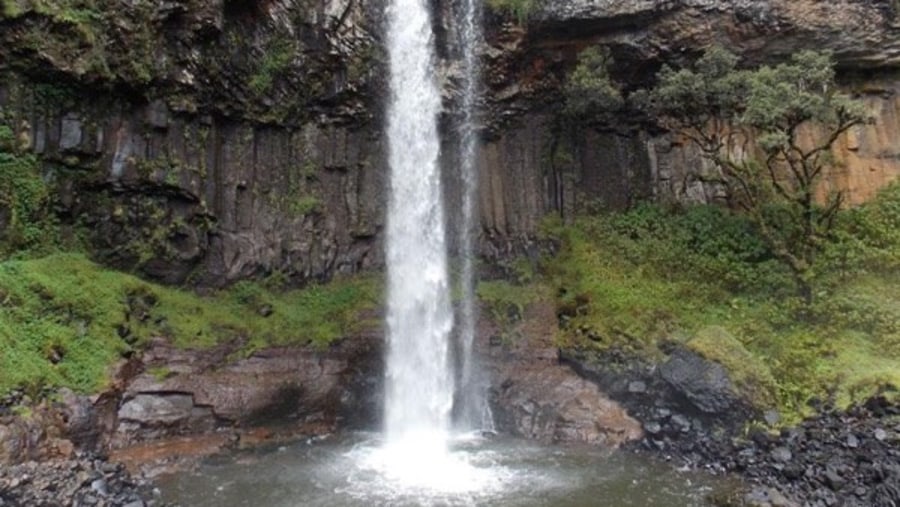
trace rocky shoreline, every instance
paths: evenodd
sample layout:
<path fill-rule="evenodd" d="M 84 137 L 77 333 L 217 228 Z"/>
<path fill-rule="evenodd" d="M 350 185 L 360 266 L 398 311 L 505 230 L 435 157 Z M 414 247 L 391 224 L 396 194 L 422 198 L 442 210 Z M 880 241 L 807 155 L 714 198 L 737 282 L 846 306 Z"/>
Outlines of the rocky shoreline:
<path fill-rule="evenodd" d="M 718 476 L 736 476 L 746 484 L 746 488 L 712 500 L 715 504 L 725 506 L 900 507 L 900 406 L 882 397 L 871 398 L 866 404 L 842 411 L 823 406 L 817 407 L 817 415 L 776 434 L 765 429 L 763 423 L 754 429 L 750 422 L 755 420 L 776 426 L 780 415 L 776 412 L 755 409 L 735 392 L 734 386 L 717 365 L 685 349 L 677 349 L 661 364 L 649 363 L 633 357 L 589 353 L 582 350 L 561 350 L 561 361 L 598 384 L 604 392 L 627 408 L 629 414 L 640 422 L 644 431 L 643 436 L 626 444 L 623 449 L 669 462 L 678 467 L 702 470 Z"/>
<path fill-rule="evenodd" d="M 633 451 L 662 456 L 668 460 L 719 475 L 726 474 L 737 475 L 747 483 L 749 492 L 741 499 L 717 499 L 724 505 L 796 506 L 894 507 L 900 505 L 900 406 L 889 404 L 882 398 L 875 398 L 863 406 L 844 411 L 827 410 L 795 427 L 784 429 L 776 435 L 761 430 L 750 433 L 746 438 L 729 439 L 705 431 L 686 428 L 678 418 L 662 416 L 644 426 L 654 425 L 654 434 L 649 432 L 640 442 L 631 444 Z"/>
<path fill-rule="evenodd" d="M 818 415 L 778 434 L 746 430 L 748 421 L 761 418 L 775 425 L 777 413 L 756 413 L 717 365 L 685 349 L 670 350 L 668 359 L 659 364 L 637 358 L 565 349 L 560 351 L 544 340 L 532 339 L 511 347 L 489 343 L 484 353 L 495 385 L 493 398 L 499 431 L 549 443 L 582 442 L 617 447 L 683 468 L 699 469 L 718 476 L 739 478 L 746 487 L 710 498 L 717 506 L 900 507 L 900 406 L 879 397 L 845 412 L 821 408 Z M 7 408 L 1 411 L 0 452 L 17 464 L 0 468 L 0 506 L 114 506 L 141 507 L 164 506 L 153 486 L 154 472 L 188 466 L 209 455 L 268 442 L 339 431 L 362 421 L 344 417 L 311 421 L 295 415 L 306 413 L 311 399 L 302 397 L 282 421 L 280 433 L 271 426 L 228 425 L 213 432 L 190 432 L 188 426 L 147 424 L 134 428 L 128 445 L 105 446 L 101 443 L 124 440 L 82 431 L 98 422 L 89 403 L 70 394 L 62 397 L 62 407 L 37 405 L 25 419 Z M 315 382 L 331 386 L 347 376 L 369 387 L 356 389 L 357 395 L 337 404 L 352 412 L 351 400 L 369 399 L 368 413 L 377 387 L 366 381 L 378 368 L 366 368 L 367 375 L 342 363 L 332 371 L 350 373 L 320 376 L 304 382 L 304 392 L 313 392 Z M 363 357 L 380 357 L 380 347 L 365 347 L 365 354 L 350 342 L 327 352 L 326 356 L 347 361 L 347 350 L 356 350 Z M 211 387 L 190 389 L 178 385 L 179 389 L 142 389 L 137 393 L 208 392 Z M 547 329 L 526 327 L 520 330 L 526 336 L 547 337 Z M 114 406 L 124 407 L 138 398 L 125 395 Z M 211 404 L 218 413 L 226 413 L 219 402 Z M 9 399 L 7 406 L 22 402 L 18 399 Z M 175 382 L 179 377 L 173 376 L 161 382 Z M 484 336 L 491 336 L 492 329 L 484 328 Z M 223 377 L 212 375 L 213 385 Z"/>
<path fill-rule="evenodd" d="M 71 459 L 46 462 L 29 462 L 7 467 L 0 467 L 0 507 L 32 506 L 37 507 L 172 507 L 160 500 L 161 492 L 148 480 L 134 477 L 120 464 L 111 462 L 102 456 L 80 453 Z"/>
<path fill-rule="evenodd" d="M 704 471 L 713 475 L 738 477 L 746 487 L 717 493 L 709 500 L 718 506 L 795 507 L 895 507 L 900 505 L 900 406 L 875 397 L 867 405 L 844 411 L 827 410 L 795 427 L 774 434 L 759 430 L 739 438 L 704 427 L 700 422 L 663 408 L 652 409 L 643 419 L 644 436 L 623 446 L 623 450 L 670 463 L 674 466 Z M 47 506 L 172 507 L 162 501 L 152 479 L 142 473 L 131 475 L 125 466 L 112 460 L 122 458 L 77 452 L 72 458 L 38 462 L 33 461 L 0 468 L 0 507 L 26 506 Z"/>

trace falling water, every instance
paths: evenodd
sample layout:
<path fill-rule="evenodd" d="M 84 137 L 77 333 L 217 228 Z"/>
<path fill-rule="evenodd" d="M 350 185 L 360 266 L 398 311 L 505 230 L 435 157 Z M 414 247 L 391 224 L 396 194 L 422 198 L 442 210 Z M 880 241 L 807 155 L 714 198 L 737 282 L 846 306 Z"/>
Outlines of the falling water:
<path fill-rule="evenodd" d="M 474 286 L 474 260 L 475 220 L 478 174 L 477 154 L 478 144 L 475 115 L 480 78 L 477 48 L 481 40 L 480 19 L 481 11 L 480 0 L 462 0 L 462 6 L 458 15 L 459 39 L 462 56 L 463 83 L 461 135 L 459 159 L 463 186 L 462 206 L 459 235 L 461 264 L 460 282 L 461 294 L 459 332 L 461 345 L 459 393 L 460 409 L 460 424 L 467 429 L 493 429 L 493 423 L 485 393 L 486 389 L 477 367 L 474 349 L 476 314 Z"/>
<path fill-rule="evenodd" d="M 441 106 L 441 97 L 434 77 L 431 22 L 426 0 L 392 0 L 389 12 L 388 47 L 389 51 L 391 96 L 388 123 L 389 157 L 391 171 L 387 242 L 388 287 L 387 330 L 389 349 L 387 360 L 385 423 L 389 467 L 396 473 L 424 473 L 430 462 L 446 454 L 447 436 L 454 389 L 448 338 L 453 325 L 449 291 L 444 218 L 439 168 L 439 142 L 437 121 Z"/>

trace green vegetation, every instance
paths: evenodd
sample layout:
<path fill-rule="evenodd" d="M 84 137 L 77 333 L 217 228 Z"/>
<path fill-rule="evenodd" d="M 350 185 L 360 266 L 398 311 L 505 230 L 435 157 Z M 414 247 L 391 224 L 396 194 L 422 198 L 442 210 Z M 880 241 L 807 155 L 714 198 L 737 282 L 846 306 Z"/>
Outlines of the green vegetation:
<path fill-rule="evenodd" d="M 0 12 L 5 18 L 13 19 L 31 15 L 39 16 L 45 20 L 39 23 L 21 23 L 23 30 L 19 40 L 21 48 L 37 53 L 49 55 L 56 61 L 63 62 L 64 67 L 78 77 L 94 83 L 98 79 L 146 84 L 153 78 L 156 43 L 154 21 L 155 6 L 148 2 L 134 2 L 127 5 L 109 0 L 3 0 L 0 4 Z"/>
<path fill-rule="evenodd" d="M 770 371 L 762 360 L 749 352 L 742 343 L 721 326 L 711 326 L 699 330 L 694 337 L 687 341 L 686 346 L 706 359 L 719 363 L 729 372 L 731 378 L 739 392 L 747 399 L 751 400 L 754 405 L 760 407 L 772 407 L 775 402 L 774 395 L 777 391 L 777 385 Z"/>
<path fill-rule="evenodd" d="M 608 49 L 593 47 L 582 51 L 579 55 L 577 66 L 567 80 L 564 91 L 566 100 L 565 113 L 576 118 L 596 120 L 611 120 L 611 114 L 621 110 L 624 105 L 624 100 L 619 86 L 613 82 L 609 74 L 609 68 L 614 63 Z"/>
<path fill-rule="evenodd" d="M 320 201 L 317 197 L 310 195 L 306 195 L 298 197 L 298 198 L 289 202 L 289 211 L 295 216 L 303 216 L 320 211 L 322 205 Z"/>
<path fill-rule="evenodd" d="M 520 24 L 525 24 L 530 16 L 539 5 L 540 0 L 488 0 L 487 5 L 493 10 L 499 12 L 506 12 L 511 14 L 517 19 Z"/>
<path fill-rule="evenodd" d="M 834 63 L 830 54 L 810 51 L 797 52 L 789 61 L 773 67 L 763 66 L 753 70 L 737 70 L 738 58 L 722 48 L 713 47 L 691 68 L 675 70 L 666 65 L 658 75 L 657 87 L 634 96 L 665 127 L 684 136 L 718 169 L 717 174 L 702 176 L 709 182 L 719 183 L 726 188 L 732 205 L 743 209 L 775 257 L 790 269 L 799 293 L 807 304 L 812 302 L 816 279 L 815 260 L 833 237 L 833 231 L 843 200 L 840 192 L 821 198 L 819 188 L 824 170 L 833 164 L 831 149 L 841 134 L 865 120 L 862 105 L 840 92 L 835 80 Z M 804 128 L 816 128 L 815 136 L 801 135 Z"/>
<path fill-rule="evenodd" d="M 15 150 L 16 139 L 13 132 L 8 126 L 0 124 L 0 258 L 25 250 L 41 252 L 50 249 L 55 244 L 58 235 L 55 220 L 50 209 L 50 191 L 40 172 L 40 164 L 34 155 L 18 155 Z"/>
<path fill-rule="evenodd" d="M 838 215 L 833 232 L 840 240 L 826 244 L 813 269 L 820 274 L 816 297 L 810 305 L 794 290 L 793 273 L 758 235 L 754 221 L 742 214 L 707 205 L 671 210 L 645 204 L 625 213 L 583 217 L 570 224 L 547 223 L 547 233 L 562 243 L 559 255 L 545 262 L 543 274 L 558 294 L 559 345 L 619 351 L 653 357 L 675 340 L 728 368 L 740 388 L 765 407 L 773 398 L 789 423 L 809 413 L 809 400 L 817 399 L 845 407 L 880 392 L 895 397 L 900 386 L 900 270 L 900 183 L 886 188 L 873 202 Z"/>
<path fill-rule="evenodd" d="M 21 13 L 21 9 L 18 5 L 17 0 L 0 0 L 0 17 L 11 18 L 18 17 Z"/>
<path fill-rule="evenodd" d="M 503 280 L 481 281 L 476 288 L 476 295 L 485 308 L 489 311 L 492 319 L 500 328 L 501 338 L 504 342 L 510 343 L 521 337 L 517 326 L 524 318 L 527 306 L 547 296 L 546 290 L 542 285 L 535 283 L 515 283 Z"/>
<path fill-rule="evenodd" d="M 92 34 L 88 26 L 102 18 L 103 7 L 95 0 L 1 0 L 0 5 L 0 12 L 6 18 L 16 18 L 29 11 L 50 17 L 57 22 L 71 24 L 82 29 L 83 33 Z"/>
<path fill-rule="evenodd" d="M 249 84 L 250 89 L 258 95 L 264 95 L 270 91 L 276 78 L 280 76 L 290 66 L 295 54 L 295 49 L 291 43 L 286 39 L 277 39 L 265 49 L 257 71 L 250 79 Z"/>
<path fill-rule="evenodd" d="M 278 293 L 265 289 L 262 284 L 243 282 L 208 297 L 200 297 L 190 292 L 148 283 L 133 276 L 99 267 L 79 254 L 55 254 L 36 260 L 15 260 L 0 263 L 0 393 L 23 386 L 36 392 L 44 387 L 67 386 L 83 392 L 95 391 L 106 382 L 110 365 L 129 351 L 139 348 L 154 336 L 166 336 L 180 347 L 203 348 L 226 342 L 235 342 L 238 356 L 269 345 L 306 344 L 324 346 L 368 323 L 362 318 L 365 310 L 374 306 L 380 295 L 379 284 L 375 278 L 359 278 L 339 280 L 327 285 Z"/>

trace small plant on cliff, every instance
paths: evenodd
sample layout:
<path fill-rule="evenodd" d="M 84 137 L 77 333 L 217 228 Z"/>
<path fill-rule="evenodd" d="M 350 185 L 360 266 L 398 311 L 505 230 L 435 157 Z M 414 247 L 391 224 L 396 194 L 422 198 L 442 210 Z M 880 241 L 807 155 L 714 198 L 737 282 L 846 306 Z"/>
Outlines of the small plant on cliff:
<path fill-rule="evenodd" d="M 495 11 L 502 12 L 507 12 L 515 16 L 519 24 L 525 24 L 537 6 L 539 0 L 488 0 L 488 6 Z"/>
<path fill-rule="evenodd" d="M 707 182 L 721 184 L 728 191 L 732 204 L 745 210 L 774 255 L 790 269 L 800 295 L 807 304 L 812 302 L 815 260 L 832 237 L 835 221 L 844 200 L 840 191 L 824 197 L 820 184 L 825 170 L 833 164 L 831 148 L 841 135 L 865 119 L 861 105 L 839 91 L 835 81 L 834 63 L 829 53 L 800 51 L 787 62 L 774 66 L 763 66 L 754 70 L 738 70 L 738 57 L 721 48 L 710 48 L 691 68 L 675 70 L 667 66 L 657 75 L 658 83 L 652 90 L 638 92 L 635 97 L 663 126 L 680 135 L 696 147 L 716 168 L 716 174 L 701 177 Z"/>
<path fill-rule="evenodd" d="M 264 49 L 265 50 L 256 73 L 252 75 L 248 83 L 250 88 L 256 95 L 261 96 L 270 92 L 275 82 L 287 69 L 291 64 L 294 58 L 295 53 L 295 49 L 289 41 L 284 39 L 277 39 Z"/>

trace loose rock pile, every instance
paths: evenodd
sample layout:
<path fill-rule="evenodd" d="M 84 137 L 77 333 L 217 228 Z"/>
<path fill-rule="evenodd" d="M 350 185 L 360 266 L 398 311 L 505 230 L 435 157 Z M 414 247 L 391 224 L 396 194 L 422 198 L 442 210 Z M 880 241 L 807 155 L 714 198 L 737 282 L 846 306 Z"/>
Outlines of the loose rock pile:
<path fill-rule="evenodd" d="M 663 455 L 669 459 L 719 474 L 734 473 L 746 478 L 754 487 L 745 500 L 752 505 L 831 507 L 900 507 L 900 407 L 889 404 L 880 398 L 846 412 L 826 412 L 778 435 L 758 431 L 748 438 L 734 441 L 705 431 L 682 416 L 667 414 L 665 410 L 655 418 L 644 423 L 646 435 L 640 444 L 644 450 Z"/>
<path fill-rule="evenodd" d="M 154 489 L 148 482 L 131 477 L 122 465 L 109 462 L 95 456 L 82 456 L 76 459 L 45 462 L 29 462 L 14 466 L 0 467 L 0 507 L 85 507 L 89 506 L 106 507 L 166 507 L 159 498 L 159 491 Z"/>

